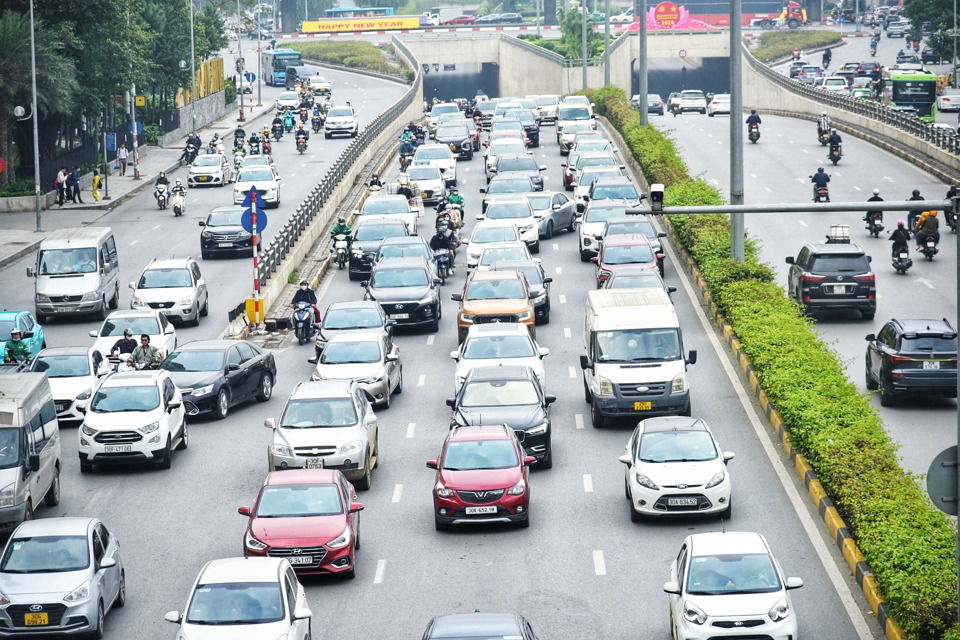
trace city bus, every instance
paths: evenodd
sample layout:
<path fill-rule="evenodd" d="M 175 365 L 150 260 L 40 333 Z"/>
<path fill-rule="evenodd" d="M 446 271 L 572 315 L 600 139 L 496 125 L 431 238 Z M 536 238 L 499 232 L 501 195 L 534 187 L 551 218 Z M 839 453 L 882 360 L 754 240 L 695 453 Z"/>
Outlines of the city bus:
<path fill-rule="evenodd" d="M 885 84 L 885 97 L 889 106 L 904 106 L 913 107 L 918 112 L 920 119 L 933 123 L 936 119 L 937 75 L 925 70 L 914 70 L 894 69 L 889 71 Z"/>
<path fill-rule="evenodd" d="M 269 85 L 274 85 L 285 86 L 285 69 L 289 66 L 302 66 L 302 57 L 300 52 L 290 49 L 274 49 L 262 51 L 261 65 L 262 73 L 264 82 Z"/>
<path fill-rule="evenodd" d="M 336 7 L 325 10 L 325 17 L 330 18 L 344 19 L 347 18 L 364 18 L 394 16 L 394 7 Z"/>

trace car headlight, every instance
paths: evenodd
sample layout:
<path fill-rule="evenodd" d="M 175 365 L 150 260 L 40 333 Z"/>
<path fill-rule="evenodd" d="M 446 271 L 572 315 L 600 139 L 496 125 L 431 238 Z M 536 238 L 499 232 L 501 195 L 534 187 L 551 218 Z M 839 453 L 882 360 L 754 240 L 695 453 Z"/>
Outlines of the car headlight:
<path fill-rule="evenodd" d="M 426 296 L 418 301 L 418 304 L 429 304 L 433 302 L 434 298 L 432 293 L 428 293 Z"/>
<path fill-rule="evenodd" d="M 533 224 L 527 224 L 529 225 L 520 226 L 519 229 L 520 232 L 525 232 L 529 231 L 533 229 Z"/>
<path fill-rule="evenodd" d="M 192 389 L 189 395 L 193 395 L 195 397 L 203 396 L 212 393 L 215 384 L 210 384 L 205 386 Z"/>
<path fill-rule="evenodd" d="M 526 488 L 525 481 L 521 479 L 518 483 L 511 487 L 507 491 L 507 495 L 521 495 L 526 492 Z"/>
<path fill-rule="evenodd" d="M 648 477 L 639 473 L 635 473 L 635 478 L 637 483 L 642 486 L 652 490 L 658 491 L 659 487 Z"/>
<path fill-rule="evenodd" d="M 463 313 L 459 316 L 463 322 L 469 323 L 473 323 L 476 317 L 476 314 Z"/>
<path fill-rule="evenodd" d="M 435 490 L 439 497 L 450 498 L 454 496 L 454 491 L 445 487 L 442 483 L 438 482 L 436 483 Z"/>
<path fill-rule="evenodd" d="M 372 384 L 377 383 L 383 380 L 384 376 L 382 373 L 369 377 L 362 381 L 367 384 Z"/>
<path fill-rule="evenodd" d="M 6 605 L 10 603 L 11 602 L 8 597 L 6 597 L 1 591 L 0 593 L 0 605 Z"/>
<path fill-rule="evenodd" d="M 182 305 L 192 305 L 193 303 L 193 297 L 191 296 L 185 296 L 180 299 L 179 304 Z"/>
<path fill-rule="evenodd" d="M 146 306 L 145 302 L 140 297 L 136 296 L 135 295 L 132 299 L 131 303 L 131 307 L 142 307 Z"/>
<path fill-rule="evenodd" d="M 333 540 L 327 543 L 326 546 L 331 549 L 335 549 L 340 548 L 345 546 L 351 542 L 351 533 L 348 525 L 344 530 L 342 534 Z"/>
<path fill-rule="evenodd" d="M 98 431 L 88 426 L 84 423 L 81 427 L 81 432 L 85 435 L 92 437 L 96 435 Z"/>
<path fill-rule="evenodd" d="M 547 296 L 545 292 L 533 298 L 533 302 L 537 303 L 544 302 Z"/>
<path fill-rule="evenodd" d="M 520 313 L 517 317 L 518 321 L 524 321 L 529 320 L 532 316 L 532 314 L 528 311 L 527 311 Z"/>
<path fill-rule="evenodd" d="M 46 295 L 40 294 L 36 294 L 35 299 L 36 303 L 48 303 L 50 302 L 50 298 Z"/>
<path fill-rule="evenodd" d="M 9 507 L 14 505 L 15 493 L 15 483 L 12 483 L 0 490 L 0 507 Z"/>
<path fill-rule="evenodd" d="M 87 599 L 90 594 L 90 581 L 88 580 L 76 588 L 63 598 L 64 601 L 69 602 L 76 602 Z"/>
<path fill-rule="evenodd" d="M 91 397 L 91 390 L 87 389 L 76 396 L 77 401 L 78 400 L 85 400 Z"/>
<path fill-rule="evenodd" d="M 700 625 L 704 624 L 707 618 L 706 614 L 698 607 L 689 601 L 685 601 L 683 608 L 683 615 L 686 620 L 695 624 Z"/>
<path fill-rule="evenodd" d="M 364 443 L 358 440 L 346 443 L 341 446 L 339 453 L 342 454 L 350 454 L 360 452 L 363 448 Z"/>
<path fill-rule="evenodd" d="M 783 597 L 774 605 L 768 613 L 771 620 L 775 622 L 786 619 L 790 613 L 790 609 L 785 597 Z"/>
<path fill-rule="evenodd" d="M 724 470 L 721 470 L 715 474 L 705 486 L 706 490 L 707 489 L 714 487 L 722 483 L 725 478 L 725 474 Z"/>
<path fill-rule="evenodd" d="M 685 373 L 680 373 L 672 379 L 671 388 L 671 393 L 682 393 L 687 391 L 687 385 L 685 377 Z"/>
<path fill-rule="evenodd" d="M 272 454 L 279 456 L 291 457 L 292 455 L 291 448 L 284 444 L 272 443 L 270 449 Z"/>
<path fill-rule="evenodd" d="M 159 428 L 159 422 L 153 422 L 149 424 L 138 429 L 139 432 L 146 434 L 151 433 L 155 431 Z"/>
<path fill-rule="evenodd" d="M 537 436 L 545 434 L 547 431 L 549 426 L 549 422 L 544 422 L 531 428 L 527 430 L 526 433 L 529 436 Z"/>
<path fill-rule="evenodd" d="M 602 396 L 614 396 L 613 386 L 612 382 L 608 379 L 604 377 L 600 376 L 599 378 L 600 394 Z"/>
<path fill-rule="evenodd" d="M 100 299 L 100 294 L 97 292 L 88 292 L 83 295 L 82 301 L 86 302 L 98 300 Z"/>
<path fill-rule="evenodd" d="M 258 551 L 261 551 L 267 548 L 267 545 L 257 539 L 251 535 L 249 531 L 246 531 L 244 538 L 244 543 L 247 548 Z"/>

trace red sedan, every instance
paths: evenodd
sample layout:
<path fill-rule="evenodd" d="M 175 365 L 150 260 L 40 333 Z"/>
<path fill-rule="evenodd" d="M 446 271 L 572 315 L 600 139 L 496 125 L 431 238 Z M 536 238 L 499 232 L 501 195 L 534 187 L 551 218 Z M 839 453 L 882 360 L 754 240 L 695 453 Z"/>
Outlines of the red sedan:
<path fill-rule="evenodd" d="M 476 23 L 475 17 L 467 15 L 461 15 L 454 18 L 446 20 L 443 24 L 448 26 L 465 25 L 472 25 Z"/>
<path fill-rule="evenodd" d="M 459 426 L 449 431 L 440 458 L 426 462 L 428 467 L 437 470 L 433 494 L 435 525 L 437 530 L 443 530 L 454 524 L 485 523 L 515 523 L 522 527 L 529 526 L 528 506 L 529 502 L 528 467 L 536 458 L 526 456 L 513 430 L 502 425 L 492 426 Z"/>
<path fill-rule="evenodd" d="M 244 557 L 258 556 L 285 557 L 298 574 L 337 574 L 347 578 L 355 577 L 354 551 L 359 548 L 359 513 L 365 506 L 357 502 L 355 489 L 338 470 L 295 469 L 268 473 L 253 507 L 240 507 L 237 512 L 249 517 L 249 524 L 244 535 Z"/>
<path fill-rule="evenodd" d="M 644 234 L 618 234 L 609 236 L 603 239 L 602 248 L 599 254 L 590 260 L 596 264 L 597 287 L 600 288 L 613 272 L 619 269 L 634 268 L 659 269 L 664 254 L 654 254 L 651 244 Z"/>

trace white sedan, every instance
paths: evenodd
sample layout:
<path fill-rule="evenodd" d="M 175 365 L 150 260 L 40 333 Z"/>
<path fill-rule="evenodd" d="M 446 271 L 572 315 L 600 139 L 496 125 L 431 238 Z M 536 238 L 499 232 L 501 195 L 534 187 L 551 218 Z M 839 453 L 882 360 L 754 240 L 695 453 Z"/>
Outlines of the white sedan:
<path fill-rule="evenodd" d="M 92 392 L 99 384 L 100 378 L 110 373 L 110 368 L 103 355 L 98 351 L 84 347 L 54 347 L 41 350 L 32 363 L 30 371 L 46 373 L 54 399 L 58 420 L 62 423 L 83 421 L 85 415 L 78 408 L 88 402 Z"/>
<path fill-rule="evenodd" d="M 225 186 L 229 182 L 233 182 L 234 172 L 232 164 L 223 154 L 204 154 L 198 156 L 190 166 L 188 172 L 187 183 L 189 187 L 205 185 Z"/>
<path fill-rule="evenodd" d="M 473 324 L 469 329 L 466 337 L 459 350 L 451 351 L 449 356 L 457 362 L 455 391 L 459 390 L 469 372 L 478 367 L 515 366 L 530 366 L 542 385 L 544 380 L 544 369 L 542 359 L 549 354 L 549 349 L 540 347 L 532 337 L 525 324 L 515 323 Z"/>
<path fill-rule="evenodd" d="M 129 330 L 134 341 L 140 346 L 140 335 L 147 335 L 150 339 L 150 345 L 158 349 L 162 358 L 169 354 L 176 349 L 177 343 L 176 329 L 168 319 L 156 309 L 139 309 L 137 310 L 120 310 L 112 312 L 104 321 L 99 330 L 90 331 L 89 336 L 96 339 L 91 348 L 98 351 L 106 357 L 110 357 L 113 346 L 124 337 L 124 331 Z"/>
<path fill-rule="evenodd" d="M 233 204 L 238 205 L 242 204 L 251 187 L 255 186 L 262 200 L 267 204 L 271 204 L 275 207 L 279 207 L 280 203 L 279 183 L 282 179 L 276 175 L 273 169 L 265 167 L 256 167 L 241 170 L 235 180 L 233 196 Z"/>
<path fill-rule="evenodd" d="M 731 107 L 730 104 L 730 94 L 715 94 L 707 105 L 707 116 L 712 117 L 719 113 L 729 115 Z"/>
<path fill-rule="evenodd" d="M 279 112 L 286 108 L 296 111 L 299 107 L 301 101 L 299 93 L 296 91 L 283 91 L 277 99 L 276 108 L 278 112 Z"/>
<path fill-rule="evenodd" d="M 960 111 L 960 88 L 949 87 L 945 87 L 942 92 L 937 98 L 937 110 L 942 112 L 951 111 Z"/>

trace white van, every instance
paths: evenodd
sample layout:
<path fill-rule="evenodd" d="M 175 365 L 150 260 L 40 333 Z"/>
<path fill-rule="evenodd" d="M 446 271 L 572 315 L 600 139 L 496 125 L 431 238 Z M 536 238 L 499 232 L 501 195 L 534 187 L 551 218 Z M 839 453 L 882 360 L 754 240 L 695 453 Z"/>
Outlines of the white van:
<path fill-rule="evenodd" d="M 589 292 L 583 332 L 583 351 L 580 361 L 584 374 L 585 399 L 591 406 L 591 419 L 594 427 L 601 429 L 609 418 L 629 417 L 642 419 L 652 415 L 691 415 L 689 388 L 686 376 L 686 366 L 696 362 L 696 351 L 691 351 L 684 359 L 682 337 L 676 313 L 667 292 L 657 289 L 636 290 L 598 290 Z"/>
<path fill-rule="evenodd" d="M 44 373 L 27 372 L 0 376 L 0 532 L 9 533 L 25 520 L 33 519 L 35 510 L 42 499 L 48 506 L 56 506 L 60 499 L 61 446 L 55 405 L 47 377 Z"/>
<path fill-rule="evenodd" d="M 43 324 L 52 316 L 95 314 L 100 321 L 106 318 L 108 308 L 117 309 L 119 301 L 119 267 L 116 243 L 110 227 L 63 228 L 52 233 L 41 242 L 35 266 L 26 268 L 27 277 L 35 278 L 35 314 L 39 323 Z"/>

